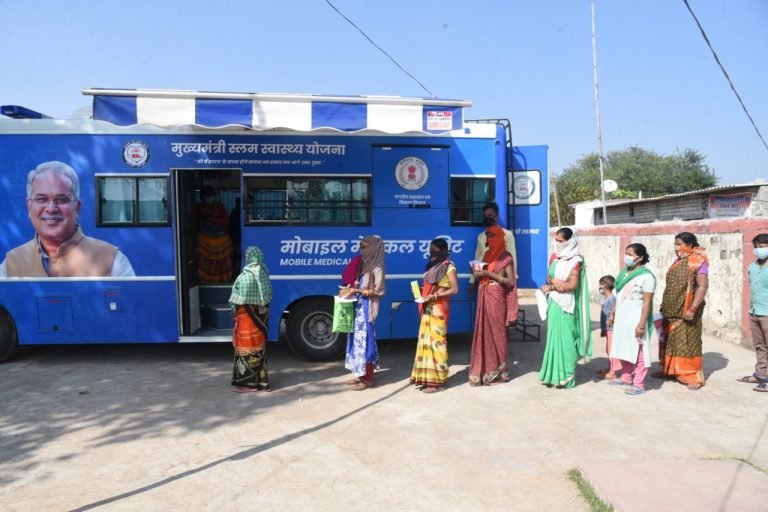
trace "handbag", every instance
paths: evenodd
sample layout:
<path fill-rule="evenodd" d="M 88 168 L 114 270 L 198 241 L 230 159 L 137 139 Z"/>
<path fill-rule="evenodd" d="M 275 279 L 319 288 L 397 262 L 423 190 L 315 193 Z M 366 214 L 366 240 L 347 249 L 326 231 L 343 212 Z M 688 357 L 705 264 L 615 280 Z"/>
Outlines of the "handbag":
<path fill-rule="evenodd" d="M 340 297 L 334 297 L 334 306 L 333 313 L 332 332 L 341 333 L 349 333 L 353 332 L 354 320 L 354 300 L 344 299 Z"/>

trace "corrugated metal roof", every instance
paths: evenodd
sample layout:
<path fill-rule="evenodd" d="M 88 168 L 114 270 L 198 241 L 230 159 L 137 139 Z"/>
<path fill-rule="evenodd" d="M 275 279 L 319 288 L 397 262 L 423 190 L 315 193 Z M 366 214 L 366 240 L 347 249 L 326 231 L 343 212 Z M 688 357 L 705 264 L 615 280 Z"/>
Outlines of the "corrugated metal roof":
<path fill-rule="evenodd" d="M 759 187 L 762 186 L 768 186 L 768 182 L 764 181 L 755 181 L 751 183 L 742 184 L 726 185 L 717 186 L 691 191 L 649 198 L 620 200 L 616 200 L 606 201 L 606 207 L 614 207 L 629 204 L 634 204 L 658 201 L 701 194 L 707 194 L 724 191 L 730 191 L 738 189 Z"/>

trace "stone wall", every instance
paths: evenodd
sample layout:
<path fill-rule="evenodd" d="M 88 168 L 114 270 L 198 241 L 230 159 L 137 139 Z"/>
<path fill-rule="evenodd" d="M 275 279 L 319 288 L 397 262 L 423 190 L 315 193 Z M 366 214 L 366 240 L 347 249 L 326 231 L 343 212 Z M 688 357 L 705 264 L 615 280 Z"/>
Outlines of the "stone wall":
<path fill-rule="evenodd" d="M 732 343 L 752 347 L 747 312 L 749 301 L 749 292 L 745 269 L 753 260 L 751 240 L 756 234 L 768 232 L 768 224 L 765 219 L 740 218 L 732 220 L 712 220 L 661 222 L 646 224 L 624 224 L 578 228 L 581 250 L 586 259 L 590 293 L 593 300 L 600 301 L 597 291 L 599 278 L 606 274 L 617 276 L 623 265 L 623 257 L 626 246 L 634 242 L 645 244 L 651 258 L 648 267 L 657 276 L 657 287 L 653 305 L 657 309 L 663 295 L 666 270 L 674 260 L 674 235 L 686 230 L 696 234 L 700 244 L 706 248 L 710 263 L 709 288 L 704 318 L 704 331 Z"/>

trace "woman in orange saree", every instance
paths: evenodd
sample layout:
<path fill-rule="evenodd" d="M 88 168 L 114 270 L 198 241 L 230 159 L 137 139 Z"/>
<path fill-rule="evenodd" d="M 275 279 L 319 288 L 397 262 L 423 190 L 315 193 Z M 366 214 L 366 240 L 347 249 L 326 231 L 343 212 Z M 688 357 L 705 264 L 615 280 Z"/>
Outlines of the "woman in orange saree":
<path fill-rule="evenodd" d="M 268 331 L 269 307 L 272 297 L 272 292 L 268 269 L 264 262 L 263 252 L 257 246 L 251 246 L 246 251 L 245 258 L 246 264 L 234 283 L 229 302 L 234 318 L 233 341 L 235 356 L 231 385 L 234 392 L 241 393 L 270 390 L 266 357 L 266 346 Z"/>
<path fill-rule="evenodd" d="M 667 271 L 665 289 L 660 310 L 664 319 L 664 330 L 666 342 L 660 345 L 660 359 L 663 370 L 653 376 L 664 378 L 675 378 L 680 382 L 687 385 L 690 390 L 698 390 L 705 384 L 702 354 L 702 320 L 708 283 L 709 264 L 703 247 L 699 246 L 695 235 L 685 231 L 675 237 L 675 250 L 677 258 Z"/>

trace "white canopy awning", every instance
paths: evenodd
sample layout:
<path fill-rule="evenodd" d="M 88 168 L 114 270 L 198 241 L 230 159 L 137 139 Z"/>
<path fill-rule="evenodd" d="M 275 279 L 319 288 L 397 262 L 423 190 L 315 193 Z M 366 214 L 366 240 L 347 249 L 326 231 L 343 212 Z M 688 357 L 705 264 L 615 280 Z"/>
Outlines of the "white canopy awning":
<path fill-rule="evenodd" d="M 373 130 L 389 133 L 423 132 L 430 133 L 442 133 L 462 129 L 464 119 L 463 108 L 472 106 L 470 101 L 384 96 L 331 96 L 299 94 L 255 93 L 225 93 L 170 90 L 128 89 L 95 89 L 83 89 L 83 94 L 93 96 L 93 118 L 121 126 L 147 124 L 167 128 L 189 125 L 195 125 L 213 128 L 235 125 L 261 130 L 272 129 L 289 129 L 304 131 L 329 128 L 347 132 Z"/>

